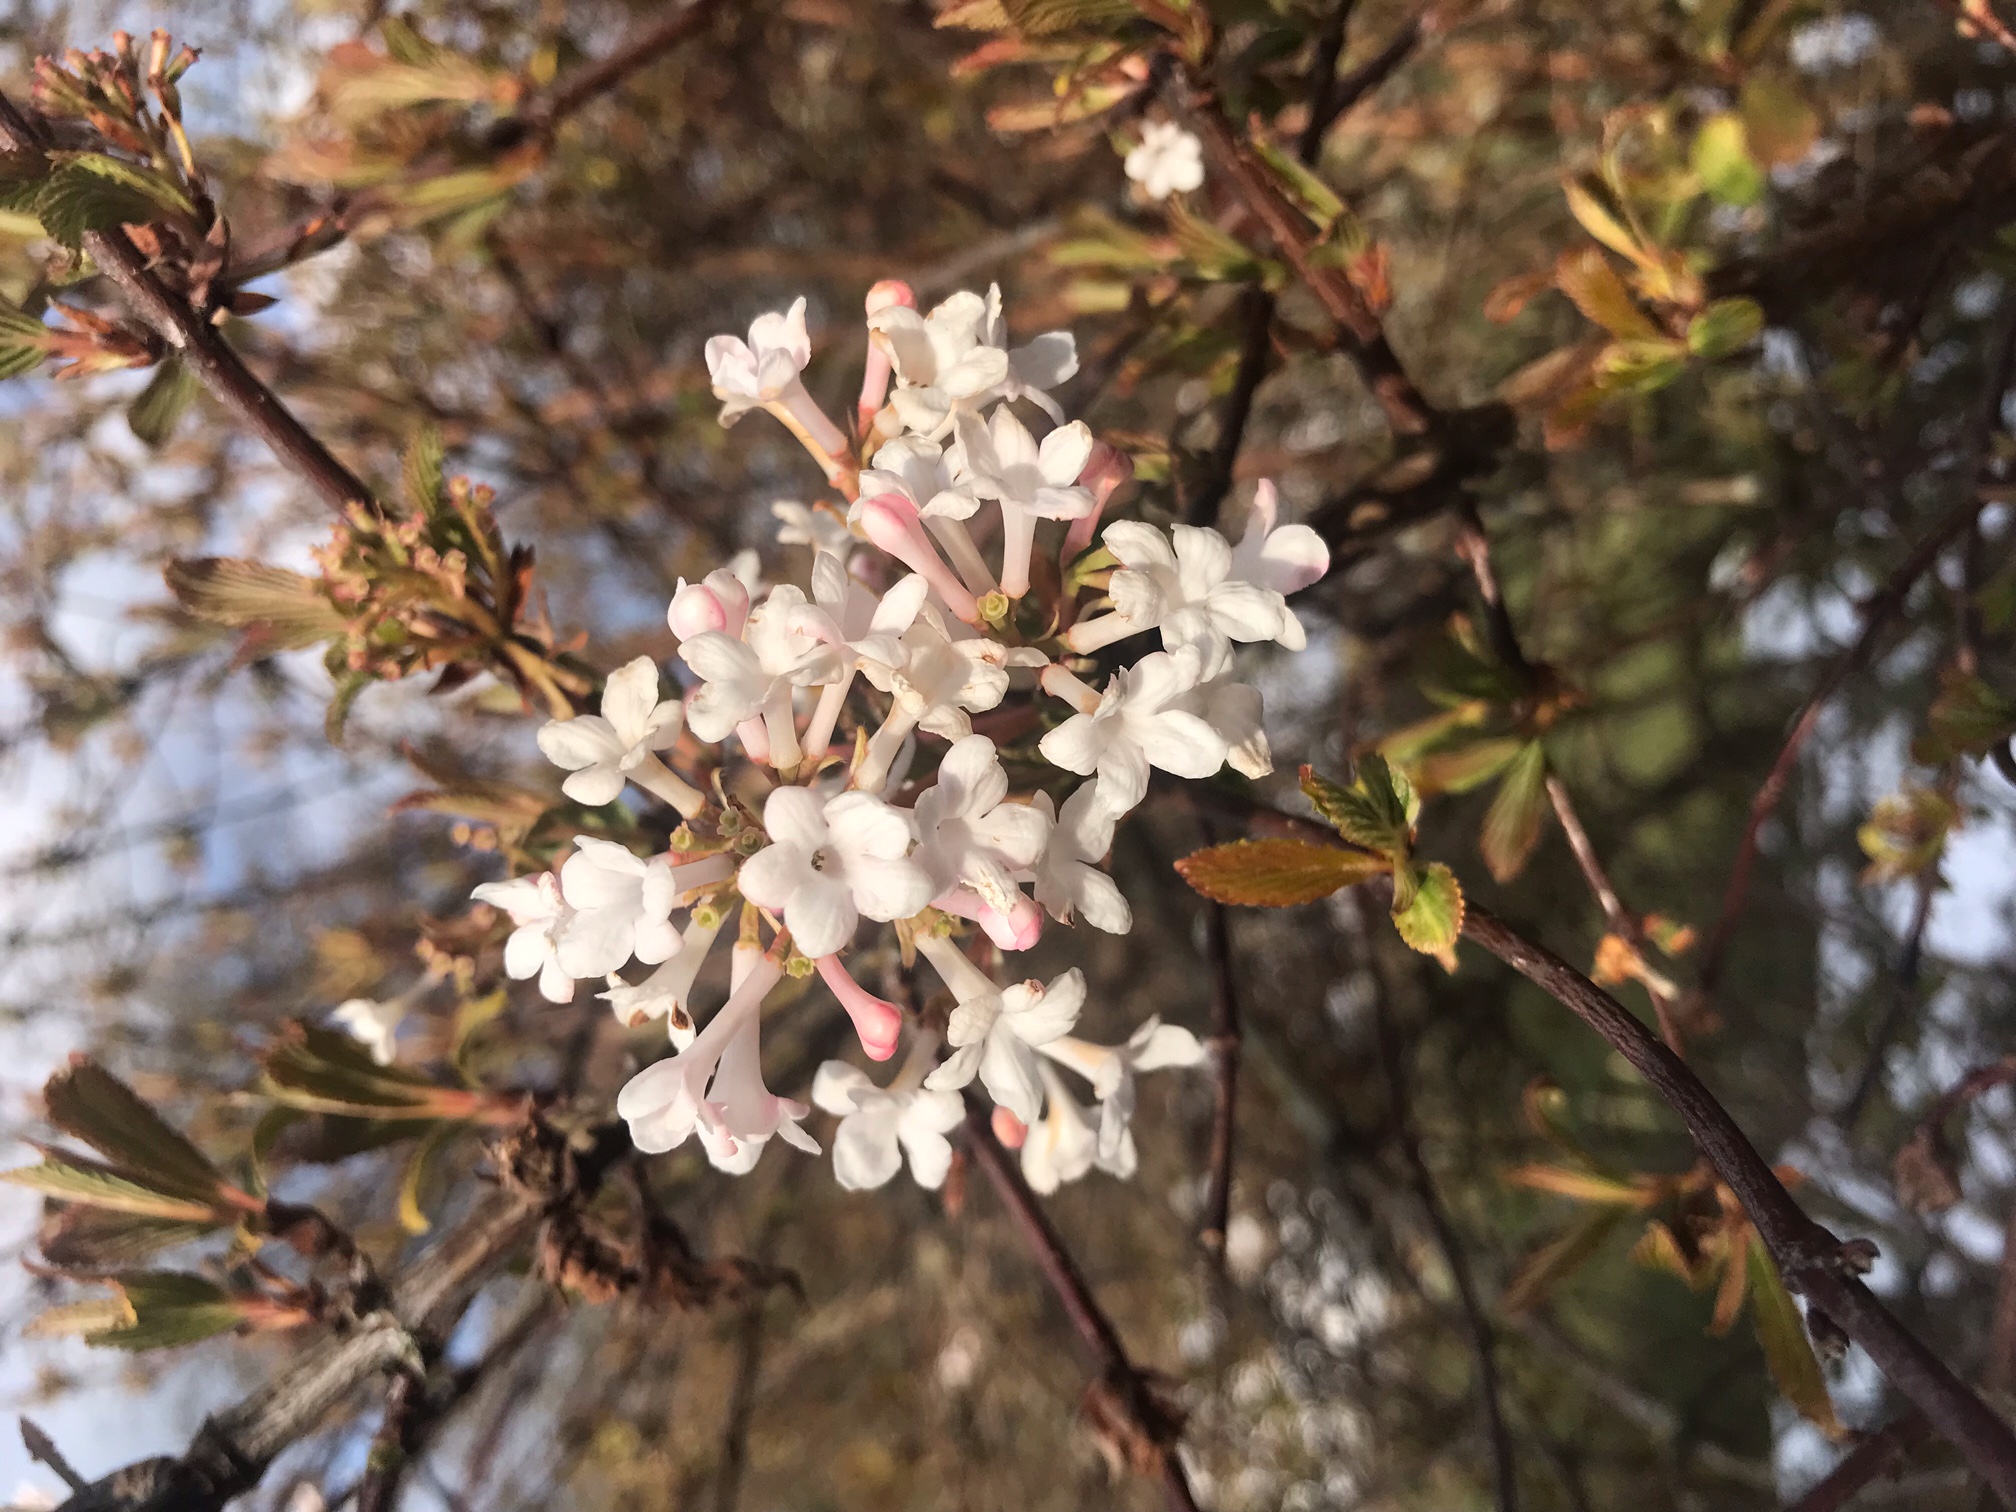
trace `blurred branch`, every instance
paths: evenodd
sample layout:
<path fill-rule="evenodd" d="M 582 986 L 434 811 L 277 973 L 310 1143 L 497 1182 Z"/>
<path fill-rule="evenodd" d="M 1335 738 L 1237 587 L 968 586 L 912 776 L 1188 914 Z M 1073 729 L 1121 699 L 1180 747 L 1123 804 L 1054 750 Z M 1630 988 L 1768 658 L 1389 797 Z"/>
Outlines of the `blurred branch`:
<path fill-rule="evenodd" d="M 1217 1072 L 1207 1186 L 1199 1242 L 1217 1265 L 1222 1267 L 1226 1242 L 1235 1150 L 1238 1078 L 1241 1054 L 1241 1031 L 1239 998 L 1226 907 L 1216 902 L 1208 904 L 1205 915 L 1207 952 L 1212 970 L 1212 1033 L 1209 1043 Z"/>
<path fill-rule="evenodd" d="M 1930 1435 L 1930 1424 L 1918 1412 L 1910 1412 L 1862 1439 L 1823 1480 L 1810 1489 L 1788 1512 L 1837 1512 L 1848 1505 L 1862 1490 L 1881 1477 L 1900 1470 L 1908 1458 Z"/>
<path fill-rule="evenodd" d="M 1429 29 L 1432 13 L 1426 7 L 1408 19 L 1380 52 L 1341 79 L 1333 80 L 1318 105 L 1312 108 L 1311 117 L 1302 137 L 1305 161 L 1312 161 L 1332 126 L 1348 111 L 1383 84 L 1409 57 Z M 1313 153 L 1307 144 L 1316 144 Z"/>
<path fill-rule="evenodd" d="M 1698 994 L 1703 1003 L 1712 999 L 1734 933 L 1740 923 L 1763 828 L 1780 803 L 1798 757 L 1827 705 L 1844 684 L 1871 660 L 1886 629 L 1903 610 L 1914 586 L 1958 535 L 1970 529 L 1985 503 L 1978 488 L 1978 473 L 1989 457 L 1988 441 L 2000 419 L 2002 399 L 2016 379 L 2016 314 L 2005 318 L 1997 339 L 1995 364 L 1976 423 L 1972 449 L 1977 461 L 1963 500 L 1938 521 L 1889 577 L 1880 591 L 1861 605 L 1862 630 L 1846 652 L 1839 656 L 1798 715 L 1753 802 L 1726 887 L 1718 920 L 1703 948 L 1698 969 Z"/>
<path fill-rule="evenodd" d="M 599 98 L 616 90 L 641 70 L 653 64 L 706 25 L 719 6 L 718 0 L 689 0 L 658 23 L 624 42 L 615 52 L 566 76 L 545 93 L 535 96 L 520 112 L 496 123 L 486 144 L 494 151 L 505 151 L 533 138 L 549 140 L 563 122 Z"/>
<path fill-rule="evenodd" d="M 1015 1165 L 992 1134 L 987 1115 L 969 1101 L 965 1121 L 966 1146 L 995 1189 L 1100 1371 L 1093 1388 L 1094 1399 L 1117 1411 L 1129 1439 L 1129 1457 L 1137 1469 L 1158 1474 L 1171 1512 L 1197 1512 L 1197 1505 L 1176 1451 L 1181 1421 L 1157 1396 L 1144 1373 L 1131 1362 L 1115 1327 L 1099 1305 L 1072 1256 Z"/>
<path fill-rule="evenodd" d="M 1457 1294 L 1469 1339 L 1476 1375 L 1476 1389 L 1493 1458 L 1497 1512 L 1516 1512 L 1519 1503 L 1517 1466 L 1504 1409 L 1492 1327 L 1484 1311 L 1468 1261 L 1453 1224 L 1441 1200 L 1414 1125 L 1404 1057 L 1394 1029 L 1386 990 L 1373 993 L 1374 1028 L 1389 1096 L 1393 1128 L 1415 1192 Z M 1365 940 L 1377 939 L 1372 931 L 1380 922 L 1362 890 L 1354 896 Z"/>
<path fill-rule="evenodd" d="M 267 443 L 278 458 L 311 486 L 328 506 L 340 512 L 353 503 L 370 504 L 370 491 L 311 434 L 243 362 L 216 326 L 158 280 L 123 229 L 84 232 L 83 245 L 96 264 L 120 286 L 147 324 L 180 355 L 215 398 Z M 45 134 L 4 95 L 0 93 L 0 140 L 13 153 L 39 155 L 46 149 Z"/>
<path fill-rule="evenodd" d="M 1889 1047 L 1917 999 L 1923 959 L 1923 943 L 1933 900 L 1940 884 L 1939 868 L 1932 864 L 1919 873 L 1913 912 L 1895 969 L 1892 990 L 1882 1016 L 1872 1034 L 1869 1049 L 1849 1095 L 1835 1115 L 1836 1124 L 1845 1131 L 1853 1130 L 1875 1089 Z"/>
<path fill-rule="evenodd" d="M 419 1370 L 408 1369 L 395 1372 L 387 1388 L 382 1420 L 369 1446 L 367 1470 L 357 1495 L 357 1512 L 391 1512 L 396 1500 L 400 1479 L 411 1451 L 419 1414 L 417 1397 L 423 1385 Z"/>
<path fill-rule="evenodd" d="M 38 1425 L 24 1415 L 19 1418 L 19 1431 L 25 1448 L 31 1459 L 44 1464 L 75 1491 L 83 1491 L 88 1483 L 71 1465 L 52 1440 Z"/>

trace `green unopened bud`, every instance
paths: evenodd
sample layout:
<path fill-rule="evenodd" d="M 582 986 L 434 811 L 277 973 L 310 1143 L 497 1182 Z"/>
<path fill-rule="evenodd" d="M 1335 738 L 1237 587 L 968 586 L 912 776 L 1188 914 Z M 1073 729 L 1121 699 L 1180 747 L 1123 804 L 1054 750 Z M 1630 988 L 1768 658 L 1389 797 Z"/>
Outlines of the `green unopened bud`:
<path fill-rule="evenodd" d="M 978 611 L 985 622 L 998 629 L 1004 626 L 1012 605 L 1005 593 L 996 587 L 978 600 Z"/>
<path fill-rule="evenodd" d="M 795 949 L 790 952 L 785 964 L 785 974 L 794 979 L 807 979 L 815 972 L 814 962 Z"/>

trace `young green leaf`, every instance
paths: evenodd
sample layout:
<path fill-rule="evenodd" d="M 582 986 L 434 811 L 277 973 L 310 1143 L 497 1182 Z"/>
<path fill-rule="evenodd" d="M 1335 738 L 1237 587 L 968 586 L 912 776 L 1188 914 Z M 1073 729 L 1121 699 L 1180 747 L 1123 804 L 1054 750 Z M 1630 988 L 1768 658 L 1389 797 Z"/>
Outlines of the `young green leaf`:
<path fill-rule="evenodd" d="M 1552 1289 L 1587 1262 L 1613 1234 L 1629 1213 L 1622 1207 L 1604 1207 L 1584 1215 L 1566 1230 L 1525 1259 L 1507 1286 L 1500 1305 L 1508 1315 L 1519 1316 L 1545 1300 Z"/>
<path fill-rule="evenodd" d="M 438 508 L 444 483 L 445 453 L 440 430 L 429 422 L 418 428 L 409 442 L 402 459 L 402 483 L 406 504 L 416 517 L 425 518 Z"/>
<path fill-rule="evenodd" d="M 241 558 L 173 559 L 164 573 L 169 587 L 183 607 L 199 619 L 236 628 L 261 627 L 270 633 L 267 643 L 273 650 L 313 645 L 345 634 L 345 622 L 316 579 L 289 570 Z"/>
<path fill-rule="evenodd" d="M 1749 1245 L 1748 1270 L 1753 1325 L 1774 1382 L 1801 1414 L 1831 1438 L 1841 1438 L 1846 1431 L 1834 1413 L 1825 1379 L 1795 1302 L 1785 1287 L 1772 1258 L 1761 1243 Z"/>
<path fill-rule="evenodd" d="M 1369 753 L 1358 762 L 1352 785 L 1348 788 L 1323 777 L 1306 765 L 1301 770 L 1301 788 L 1323 817 L 1348 840 L 1393 858 L 1404 857 L 1411 843 L 1411 788 L 1378 753 Z"/>
<path fill-rule="evenodd" d="M 1414 950 L 1451 960 L 1454 945 L 1460 934 L 1465 908 L 1461 887 L 1451 869 L 1438 861 L 1418 873 L 1416 888 L 1403 909 L 1397 885 L 1393 920 L 1403 940 Z"/>
<path fill-rule="evenodd" d="M 220 1224 L 214 1221 L 194 1221 L 151 1217 L 73 1203 L 50 1215 L 40 1232 L 39 1247 L 44 1259 L 61 1270 L 104 1271 L 121 1268 L 215 1232 Z"/>
<path fill-rule="evenodd" d="M 1660 340 L 1665 334 L 1638 306 L 1623 281 L 1599 248 L 1585 245 L 1563 253 L 1556 263 L 1555 282 L 1583 315 L 1618 339 Z"/>
<path fill-rule="evenodd" d="M 1708 360 L 1717 360 L 1732 355 L 1751 344 L 1761 332 L 1765 322 L 1762 308 L 1753 301 L 1742 297 L 1716 300 L 1691 319 L 1686 332 L 1687 347 L 1693 355 Z"/>
<path fill-rule="evenodd" d="M 1339 848 L 1286 839 L 1237 841 L 1199 851 L 1176 861 L 1176 868 L 1193 889 L 1214 901 L 1234 905 L 1275 907 L 1309 903 L 1388 870 L 1381 858 Z"/>
<path fill-rule="evenodd" d="M 201 1151 L 164 1120 L 121 1080 L 89 1059 L 77 1059 L 49 1079 L 43 1090 L 48 1121 L 163 1193 L 213 1205 L 225 1183 L 220 1172 Z"/>
<path fill-rule="evenodd" d="M 130 1324 L 86 1335 L 86 1341 L 94 1345 L 136 1350 L 178 1347 L 206 1339 L 234 1328 L 246 1318 L 245 1310 L 222 1288 L 199 1276 L 175 1272 L 136 1272 L 120 1276 L 115 1282 L 133 1315 Z"/>
<path fill-rule="evenodd" d="M 1744 118 L 1732 112 L 1723 112 L 1708 118 L 1695 137 L 1689 163 L 1709 193 L 1726 204 L 1744 206 L 1756 203 L 1764 192 L 1765 180 L 1748 147 Z"/>
<path fill-rule="evenodd" d="M 171 356 L 161 361 L 147 385 L 128 408 L 128 424 L 136 438 L 152 448 L 165 444 L 200 388 L 200 383 L 179 357 Z"/>
<path fill-rule="evenodd" d="M 27 1188 L 62 1201 L 80 1203 L 134 1215 L 189 1222 L 228 1222 L 232 1214 L 220 1211 L 219 1205 L 159 1191 L 107 1166 L 49 1156 L 39 1165 L 0 1172 L 0 1181 Z"/>
<path fill-rule="evenodd" d="M 1479 844 L 1482 856 L 1495 881 L 1506 882 L 1516 876 L 1523 868 L 1539 838 L 1548 803 L 1546 788 L 1546 758 L 1541 741 L 1528 741 L 1505 769 L 1505 774 L 1483 821 Z"/>

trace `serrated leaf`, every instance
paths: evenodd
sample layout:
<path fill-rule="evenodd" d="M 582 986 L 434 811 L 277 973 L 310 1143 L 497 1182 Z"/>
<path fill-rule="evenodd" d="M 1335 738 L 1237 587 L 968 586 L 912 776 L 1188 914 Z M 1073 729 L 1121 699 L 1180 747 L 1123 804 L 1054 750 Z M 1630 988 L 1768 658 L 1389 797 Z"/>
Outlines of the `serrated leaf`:
<path fill-rule="evenodd" d="M 1390 857 L 1403 857 L 1411 842 L 1410 786 L 1404 777 L 1394 771 L 1384 757 L 1375 752 L 1367 754 L 1357 762 L 1352 783 L 1348 788 L 1320 775 L 1306 765 L 1301 770 L 1301 788 L 1323 817 L 1348 840 Z"/>
<path fill-rule="evenodd" d="M 1587 1262 L 1620 1226 L 1629 1213 L 1621 1207 L 1608 1207 L 1591 1212 L 1524 1260 L 1506 1288 L 1500 1305 L 1508 1315 L 1518 1316 L 1544 1301 L 1552 1289 Z"/>
<path fill-rule="evenodd" d="M 1756 302 L 1745 298 L 1716 300 L 1689 321 L 1686 334 L 1687 347 L 1693 355 L 1708 360 L 1717 360 L 1732 355 L 1751 344 L 1763 330 L 1765 322 L 1764 311 Z"/>
<path fill-rule="evenodd" d="M 1494 879 L 1504 883 L 1521 872 L 1540 836 L 1547 808 L 1545 748 L 1539 740 L 1526 743 L 1506 767 L 1504 776 L 1483 821 L 1479 842 L 1480 852 Z"/>
<path fill-rule="evenodd" d="M 1556 262 L 1554 281 L 1584 316 L 1619 339 L 1660 340 L 1665 334 L 1639 307 L 1625 284 L 1600 249 L 1586 245 L 1564 252 Z"/>
<path fill-rule="evenodd" d="M 216 1231 L 220 1223 L 158 1218 L 81 1205 L 70 1205 L 53 1212 L 41 1231 L 37 1246 L 48 1263 L 69 1270 L 113 1270 L 142 1261 L 158 1253 L 201 1238 Z"/>
<path fill-rule="evenodd" d="M 135 192 L 160 211 L 188 216 L 195 215 L 195 206 L 179 184 L 158 170 L 98 152 L 81 152 L 58 156 L 58 161 L 69 168 L 84 172 Z"/>
<path fill-rule="evenodd" d="M 274 1100 L 302 1110 L 365 1118 L 452 1118 L 469 1116 L 475 1109 L 476 1095 L 458 1089 L 444 1088 L 401 1066 L 379 1066 L 362 1046 L 348 1036 L 313 1025 L 291 1023 L 264 1058 L 264 1091 Z"/>
<path fill-rule="evenodd" d="M 1928 731 L 1912 744 L 1913 759 L 1928 765 L 1940 765 L 1958 756 L 1982 756 L 2016 735 L 2016 700 L 2009 699 L 1978 677 L 1949 669 L 1941 676 L 1941 688 L 1928 713 Z"/>
<path fill-rule="evenodd" d="M 165 1193 L 214 1204 L 224 1186 L 222 1174 L 205 1155 L 118 1078 L 92 1060 L 79 1059 L 59 1071 L 46 1082 L 43 1091 L 47 1121 Z"/>
<path fill-rule="evenodd" d="M 0 1180 L 67 1202 L 75 1202 L 134 1215 L 192 1222 L 228 1222 L 230 1214 L 220 1212 L 217 1204 L 157 1190 L 105 1165 L 51 1156 L 38 1165 L 0 1172 Z"/>
<path fill-rule="evenodd" d="M 1042 37 L 1082 31 L 1109 32 L 1140 17 L 1132 0 L 1001 0 L 1001 7 L 1018 32 L 1027 37 Z"/>
<path fill-rule="evenodd" d="M 169 356 L 158 365 L 150 381 L 129 407 L 127 417 L 129 426 L 136 438 L 152 448 L 165 444 L 200 388 L 200 383 L 178 356 Z"/>
<path fill-rule="evenodd" d="M 1405 764 L 1418 791 L 1429 795 L 1466 792 L 1484 784 L 1501 773 L 1528 743 L 1519 736 L 1485 737 L 1450 749 L 1434 751 Z"/>
<path fill-rule="evenodd" d="M 153 199 L 135 188 L 82 167 L 68 166 L 58 170 L 42 183 L 35 200 L 35 213 L 50 236 L 73 250 L 79 250 L 86 233 L 113 229 L 125 224 L 146 224 L 161 217 Z"/>
<path fill-rule="evenodd" d="M 20 376 L 36 369 L 48 355 L 47 339 L 50 333 L 44 322 L 0 298 L 0 379 Z"/>
<path fill-rule="evenodd" d="M 1194 890 L 1216 902 L 1244 906 L 1282 907 L 1310 903 L 1389 869 L 1378 856 L 1295 840 L 1267 839 L 1230 842 L 1193 853 L 1176 862 L 1176 868 Z"/>
<path fill-rule="evenodd" d="M 246 1317 L 243 1308 L 222 1288 L 201 1277 L 180 1272 L 136 1272 L 119 1276 L 114 1284 L 121 1290 L 134 1318 L 128 1325 L 86 1335 L 87 1342 L 97 1346 L 136 1350 L 179 1347 L 206 1339 L 236 1327 Z"/>
<path fill-rule="evenodd" d="M 1289 199 L 1297 204 L 1321 234 L 1327 233 L 1346 212 L 1345 203 L 1337 193 L 1299 160 L 1264 138 L 1255 138 L 1253 145 L 1275 174 Z"/>
<path fill-rule="evenodd" d="M 1643 266 L 1649 258 L 1635 237 L 1599 200 L 1580 184 L 1571 181 L 1564 186 L 1564 192 L 1570 212 L 1581 226 L 1595 239 L 1635 264 Z"/>
<path fill-rule="evenodd" d="M 445 451 L 440 430 L 431 423 L 425 423 L 415 431 L 402 457 L 402 484 L 406 502 L 415 515 L 424 517 L 432 514 L 439 504 L 444 483 Z"/>
<path fill-rule="evenodd" d="M 1831 1438 L 1841 1438 L 1845 1431 L 1832 1406 L 1825 1379 L 1796 1304 L 1785 1287 L 1772 1258 L 1760 1242 L 1749 1245 L 1748 1273 L 1753 1325 L 1771 1375 L 1781 1392 L 1808 1420 Z"/>
<path fill-rule="evenodd" d="M 122 1294 L 109 1297 L 88 1299 L 47 1309 L 28 1322 L 21 1332 L 28 1337 L 60 1337 L 87 1336 L 129 1326 L 137 1319 Z"/>
<path fill-rule="evenodd" d="M 1690 153 L 1690 165 L 1711 196 L 1729 205 L 1746 206 L 1756 203 L 1763 195 L 1765 184 L 1763 174 L 1750 154 L 1743 117 L 1731 112 L 1723 112 L 1706 119 L 1695 136 Z"/>
<path fill-rule="evenodd" d="M 241 558 L 198 558 L 172 560 L 164 573 L 169 587 L 181 604 L 199 619 L 236 628 L 259 628 L 269 633 L 265 645 L 274 651 L 315 645 L 345 634 L 346 621 L 324 593 L 319 580 L 282 568 Z"/>
<path fill-rule="evenodd" d="M 1403 940 L 1416 951 L 1444 958 L 1446 964 L 1460 934 L 1465 908 L 1462 890 L 1453 872 L 1444 863 L 1433 863 L 1417 873 L 1417 888 L 1405 907 L 1400 908 L 1397 888 L 1394 922 Z"/>
<path fill-rule="evenodd" d="M 959 28 L 973 30 L 991 31 L 1004 29 L 1011 25 L 1011 19 L 1003 0 L 956 0 L 935 16 L 933 25 L 939 28 Z"/>

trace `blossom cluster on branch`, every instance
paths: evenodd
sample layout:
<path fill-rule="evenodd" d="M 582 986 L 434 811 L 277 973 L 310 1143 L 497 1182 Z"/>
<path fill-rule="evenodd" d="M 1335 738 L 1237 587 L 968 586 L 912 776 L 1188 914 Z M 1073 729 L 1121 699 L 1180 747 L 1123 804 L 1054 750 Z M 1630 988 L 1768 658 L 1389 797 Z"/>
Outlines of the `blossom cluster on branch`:
<path fill-rule="evenodd" d="M 635 1075 L 617 1101 L 640 1150 L 664 1152 L 697 1136 L 716 1167 L 746 1172 L 774 1136 L 815 1153 L 806 1104 L 768 1090 L 758 1036 L 764 999 L 788 975 L 819 975 L 876 1061 L 894 1057 L 910 1024 L 910 1056 L 887 1087 L 839 1061 L 819 1068 L 811 1099 L 838 1116 L 836 1175 L 850 1189 L 882 1185 L 904 1164 L 927 1187 L 944 1180 L 963 1088 L 978 1082 L 1038 1191 L 1101 1169 L 1126 1177 L 1137 1161 L 1129 1124 L 1138 1072 L 1203 1060 L 1195 1035 L 1152 1019 L 1118 1047 L 1075 1038 L 1087 984 L 1075 967 L 1043 982 L 988 968 L 1036 945 L 1047 920 L 1126 933 L 1131 907 L 1103 864 L 1118 822 L 1145 799 L 1152 770 L 1203 780 L 1227 766 L 1255 778 L 1272 769 L 1259 692 L 1236 676 L 1236 643 L 1304 644 L 1287 597 L 1328 570 L 1328 550 L 1309 527 L 1279 524 L 1274 489 L 1263 482 L 1237 545 L 1210 529 L 1104 517 L 1133 474 L 1129 458 L 1065 415 L 1052 393 L 1078 370 L 1074 337 L 1055 331 L 1011 347 L 998 291 L 958 293 L 924 314 L 906 284 L 882 282 L 867 297 L 868 352 L 852 435 L 823 411 L 803 382 L 812 354 L 804 299 L 706 347 L 724 426 L 760 409 L 782 422 L 820 466 L 840 502 L 776 507 L 781 540 L 813 548 L 808 582 L 761 587 L 726 567 L 679 586 L 667 610 L 687 680 L 669 693 L 648 656 L 609 675 L 598 712 L 548 723 L 538 739 L 575 801 L 606 805 L 632 784 L 682 816 L 669 851 L 651 858 L 588 835 L 555 871 L 477 887 L 475 896 L 511 916 L 505 969 L 560 1002 L 590 979 L 626 1025 L 665 1018 L 676 1052 Z M 930 964 L 954 1002 L 941 1036 L 854 980 L 845 956 L 863 921 L 894 926 L 906 957 Z M 732 935 L 729 997 L 701 1027 L 691 1001 L 702 965 L 724 931 Z M 1095 1120 L 1061 1072 L 1082 1079 L 1098 1104 Z M 634 983 L 617 974 L 634 962 L 652 970 Z"/>

